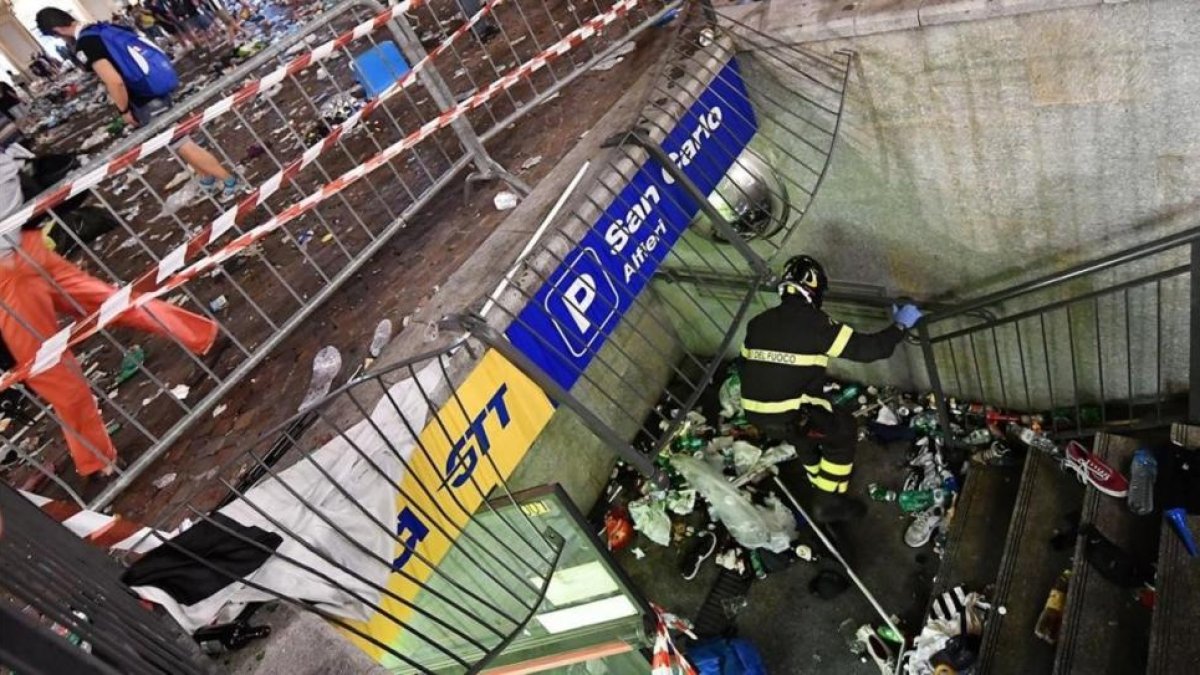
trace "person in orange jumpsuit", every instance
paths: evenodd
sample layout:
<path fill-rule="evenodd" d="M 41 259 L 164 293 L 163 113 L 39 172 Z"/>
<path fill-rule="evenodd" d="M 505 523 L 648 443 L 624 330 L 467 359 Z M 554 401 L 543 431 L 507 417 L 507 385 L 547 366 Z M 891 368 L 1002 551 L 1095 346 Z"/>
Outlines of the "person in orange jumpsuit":
<path fill-rule="evenodd" d="M 32 361 L 42 343 L 60 330 L 57 313 L 80 318 L 97 311 L 103 302 L 116 291 L 114 287 L 86 273 L 46 247 L 41 231 L 36 229 L 0 235 L 0 334 L 18 365 Z M 109 437 L 97 403 L 78 363 L 68 352 L 58 364 L 27 379 L 26 384 L 52 407 L 61 421 L 69 450 L 77 471 L 82 477 L 97 473 L 107 476 L 115 471 L 116 450 Z M 193 353 L 203 355 L 211 349 L 218 335 L 218 326 L 214 321 L 159 300 L 154 300 L 141 307 L 127 311 L 113 321 L 113 325 L 133 328 L 157 335 L 172 336 Z M 0 216 L 13 209 L 0 204 Z M 8 158 L 0 156 L 0 175 Z M 0 191 L 11 197 L 11 191 L 6 184 Z"/>

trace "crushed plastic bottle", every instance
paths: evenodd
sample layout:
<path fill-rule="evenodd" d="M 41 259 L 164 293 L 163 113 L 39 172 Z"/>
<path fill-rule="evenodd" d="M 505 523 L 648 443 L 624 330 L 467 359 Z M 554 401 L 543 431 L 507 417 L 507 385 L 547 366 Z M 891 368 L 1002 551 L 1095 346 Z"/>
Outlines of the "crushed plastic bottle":
<path fill-rule="evenodd" d="M 1030 448 L 1044 452 L 1053 456 L 1057 456 L 1061 454 L 1059 447 L 1048 437 L 1035 431 L 1028 427 L 1014 424 L 1009 426 L 1010 432 L 1014 433 L 1019 440 Z"/>
<path fill-rule="evenodd" d="M 342 367 L 342 360 L 340 352 L 335 346 L 325 346 L 314 356 L 312 375 L 309 387 L 298 409 L 304 410 L 310 407 L 325 397 L 329 390 L 335 377 Z"/>
<path fill-rule="evenodd" d="M 390 319 L 383 319 L 377 325 L 368 349 L 368 352 L 371 358 L 378 358 L 384 348 L 391 339 L 393 331 L 393 326 Z"/>
<path fill-rule="evenodd" d="M 903 512 L 912 513 L 923 511 L 937 504 L 943 504 L 945 500 L 945 491 L 939 487 L 934 489 L 904 491 L 899 494 L 896 500 Z"/>
<path fill-rule="evenodd" d="M 852 384 L 844 387 L 831 401 L 834 406 L 841 406 L 852 402 L 856 402 L 860 392 L 860 387 Z"/>
<path fill-rule="evenodd" d="M 1128 497 L 1128 504 L 1130 511 L 1137 515 L 1147 515 L 1154 511 L 1154 489 L 1157 473 L 1157 462 L 1153 453 L 1145 448 L 1140 448 L 1134 454 L 1131 470 L 1131 479 Z"/>
<path fill-rule="evenodd" d="M 120 365 L 120 369 L 116 379 L 116 383 L 120 384 L 132 378 L 138 371 L 140 367 L 145 361 L 145 351 L 138 345 L 134 345 L 123 357 Z"/>

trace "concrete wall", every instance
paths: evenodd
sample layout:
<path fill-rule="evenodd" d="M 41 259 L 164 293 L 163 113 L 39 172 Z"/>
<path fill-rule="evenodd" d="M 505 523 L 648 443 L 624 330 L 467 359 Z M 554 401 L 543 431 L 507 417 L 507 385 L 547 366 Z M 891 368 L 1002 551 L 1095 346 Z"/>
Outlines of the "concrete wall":
<path fill-rule="evenodd" d="M 1200 185 L 1200 119 L 1194 113 L 1200 90 L 1200 14 L 1190 0 L 1163 0 L 1091 6 L 919 28 L 809 44 L 816 51 L 853 48 L 859 56 L 849 87 L 841 136 L 831 172 L 815 201 L 797 247 L 823 256 L 833 275 L 886 286 L 920 296 L 969 296 L 1027 276 L 1174 230 L 1195 219 L 1195 196 Z M 782 39 L 798 31 L 776 10 L 767 29 Z M 785 83 L 790 75 L 769 59 L 759 59 Z"/>

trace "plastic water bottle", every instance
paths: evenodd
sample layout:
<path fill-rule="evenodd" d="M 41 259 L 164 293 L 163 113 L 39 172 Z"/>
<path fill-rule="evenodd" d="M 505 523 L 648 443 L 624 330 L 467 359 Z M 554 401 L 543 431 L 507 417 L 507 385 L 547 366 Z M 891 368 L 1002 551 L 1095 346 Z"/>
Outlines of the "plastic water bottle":
<path fill-rule="evenodd" d="M 1128 497 L 1128 506 L 1135 515 L 1146 515 L 1152 512 L 1154 508 L 1154 487 L 1157 474 L 1157 463 L 1153 453 L 1147 449 L 1141 448 L 1135 452 L 1132 463 L 1131 480 Z"/>

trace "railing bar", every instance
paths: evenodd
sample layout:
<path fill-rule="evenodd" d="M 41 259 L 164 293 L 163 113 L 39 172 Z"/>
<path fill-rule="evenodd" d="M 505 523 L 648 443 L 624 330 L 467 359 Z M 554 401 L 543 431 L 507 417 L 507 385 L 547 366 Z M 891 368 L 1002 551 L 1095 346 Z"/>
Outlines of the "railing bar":
<path fill-rule="evenodd" d="M 1105 392 L 1103 361 L 1102 337 L 1101 330 L 1099 297 L 1093 298 L 1093 308 L 1096 340 L 1097 365 L 1099 381 L 1099 403 L 1102 425 L 1107 425 L 1107 417 L 1106 408 L 1107 400 Z"/>
<path fill-rule="evenodd" d="M 1030 389 L 1022 335 L 1020 322 L 1015 322 L 1014 324 L 1017 341 L 1019 359 L 1026 402 L 1025 410 L 1032 412 L 1033 408 Z"/>
<path fill-rule="evenodd" d="M 1163 361 L 1162 349 L 1163 341 L 1163 330 L 1162 311 L 1163 307 L 1162 294 L 1162 280 L 1155 282 L 1156 296 L 1156 338 L 1157 342 L 1156 351 L 1156 417 L 1158 422 L 1162 422 L 1163 416 L 1162 410 L 1163 392 L 1163 379 L 1162 375 Z"/>
<path fill-rule="evenodd" d="M 1075 423 L 1077 433 L 1082 431 L 1082 421 L 1080 397 L 1076 360 L 1076 353 L 1074 339 L 1074 330 L 1071 309 L 1072 305 L 1068 304 L 1065 308 L 1066 317 L 1067 321 L 1068 345 L 1070 349 L 1070 358 L 1073 393 L 1073 397 L 1075 412 Z"/>
<path fill-rule="evenodd" d="M 1134 419 L 1133 400 L 1134 402 L 1134 384 L 1132 374 L 1132 350 L 1130 316 L 1129 289 L 1123 290 L 1123 296 L 1126 342 L 1126 364 L 1128 407 L 1128 419 Z"/>
<path fill-rule="evenodd" d="M 1189 271 L 1189 265 L 1183 265 L 1133 280 L 1095 290 L 1066 299 L 1054 302 L 1000 319 L 992 319 L 979 325 L 961 329 L 933 338 L 934 343 L 969 334 L 990 325 L 999 325 L 1048 313 L 1061 308 L 1097 297 L 1114 294 L 1125 289 L 1137 287 L 1183 274 Z"/>
<path fill-rule="evenodd" d="M 1002 406 L 1005 410 L 1009 409 L 1004 372 L 1004 365 L 999 352 L 998 343 L 998 336 L 994 325 L 991 329 L 991 334 L 993 346 L 993 351 L 996 359 L 997 369 L 1001 393 Z"/>
<path fill-rule="evenodd" d="M 1053 413 L 1056 409 L 1054 393 L 1053 378 L 1053 372 L 1050 365 L 1048 341 L 1046 332 L 1045 319 L 1046 314 L 1042 313 L 1037 315 L 1039 321 L 1043 350 L 1043 358 L 1047 381 L 1047 385 L 1051 410 L 1052 427 L 1053 433 L 1057 434 L 1058 430 L 1058 423 L 1057 416 Z"/>

